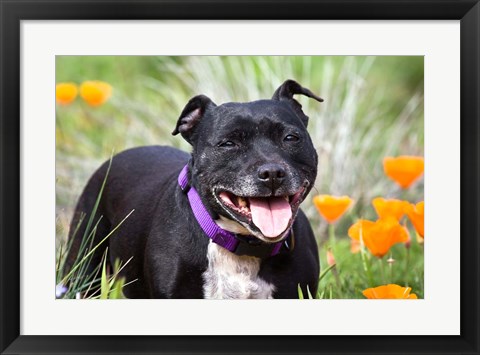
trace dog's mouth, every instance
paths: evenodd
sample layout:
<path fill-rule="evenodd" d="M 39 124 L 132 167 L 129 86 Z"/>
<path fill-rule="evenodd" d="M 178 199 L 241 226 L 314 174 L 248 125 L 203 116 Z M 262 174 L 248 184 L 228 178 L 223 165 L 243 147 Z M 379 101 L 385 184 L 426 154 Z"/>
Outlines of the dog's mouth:
<path fill-rule="evenodd" d="M 239 196 L 229 191 L 223 190 L 218 192 L 216 196 L 223 208 L 238 222 L 244 226 L 253 234 L 263 240 L 269 242 L 275 242 L 283 238 L 292 225 L 294 219 L 306 189 L 303 186 L 299 191 L 292 195 L 279 196 L 257 197 Z"/>

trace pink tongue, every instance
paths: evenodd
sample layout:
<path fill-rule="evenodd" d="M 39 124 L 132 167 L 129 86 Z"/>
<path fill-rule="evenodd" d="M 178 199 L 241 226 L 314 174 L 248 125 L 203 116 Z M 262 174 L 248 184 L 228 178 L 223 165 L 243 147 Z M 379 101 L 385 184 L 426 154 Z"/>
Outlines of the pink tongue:
<path fill-rule="evenodd" d="M 249 198 L 251 214 L 253 223 L 257 226 L 265 237 L 274 238 L 278 236 L 285 231 L 292 216 L 292 213 L 290 205 L 283 197 L 272 197 L 270 198 Z"/>

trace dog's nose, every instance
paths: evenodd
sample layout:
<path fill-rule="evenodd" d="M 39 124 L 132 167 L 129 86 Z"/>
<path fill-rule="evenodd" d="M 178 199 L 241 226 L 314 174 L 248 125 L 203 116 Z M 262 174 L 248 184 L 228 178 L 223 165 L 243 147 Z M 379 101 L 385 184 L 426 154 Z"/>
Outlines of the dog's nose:
<path fill-rule="evenodd" d="M 286 173 L 284 169 L 281 165 L 273 163 L 269 163 L 263 165 L 259 167 L 258 172 L 258 177 L 260 181 L 261 181 L 273 189 L 277 188 L 283 183 Z"/>

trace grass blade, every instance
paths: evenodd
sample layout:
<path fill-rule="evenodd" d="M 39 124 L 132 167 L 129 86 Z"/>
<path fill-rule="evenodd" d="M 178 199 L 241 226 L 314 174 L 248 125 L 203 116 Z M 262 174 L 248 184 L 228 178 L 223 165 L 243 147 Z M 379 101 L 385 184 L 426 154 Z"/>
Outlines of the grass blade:
<path fill-rule="evenodd" d="M 308 298 L 310 299 L 314 299 L 314 298 L 311 293 L 308 284 L 307 286 L 307 290 Z"/>
<path fill-rule="evenodd" d="M 107 299 L 109 294 L 110 286 L 107 279 L 106 266 L 107 257 L 106 256 L 107 253 L 105 253 L 103 258 L 103 262 L 101 280 L 101 292 L 100 299 Z"/>
<path fill-rule="evenodd" d="M 78 268 L 82 262 L 95 252 L 95 250 L 113 234 L 125 221 L 135 210 L 134 209 L 126 215 L 113 230 L 109 232 L 106 237 L 105 237 L 91 250 L 83 257 L 79 264 L 75 265 L 75 266 L 64 279 L 64 280 L 69 278 Z"/>
<path fill-rule="evenodd" d="M 319 279 L 319 284 L 320 282 L 328 273 L 329 272 L 337 265 L 335 264 L 332 265 L 327 268 L 320 274 Z"/>
<path fill-rule="evenodd" d="M 303 292 L 300 286 L 300 284 L 298 284 L 297 289 L 298 295 L 300 300 L 301 298 L 303 301 L 304 297 Z"/>

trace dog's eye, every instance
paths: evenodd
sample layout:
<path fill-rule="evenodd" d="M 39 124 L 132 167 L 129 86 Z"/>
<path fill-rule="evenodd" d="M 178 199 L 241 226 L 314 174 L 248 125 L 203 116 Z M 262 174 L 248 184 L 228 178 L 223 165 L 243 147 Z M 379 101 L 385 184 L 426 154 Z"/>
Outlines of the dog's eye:
<path fill-rule="evenodd" d="M 294 135 L 290 134 L 286 136 L 285 135 L 284 141 L 287 142 L 295 142 L 299 140 L 299 137 L 298 137 Z"/>
<path fill-rule="evenodd" d="M 229 141 L 224 141 L 218 144 L 219 147 L 234 147 L 236 144 L 232 141 L 231 141 L 227 140 Z"/>

